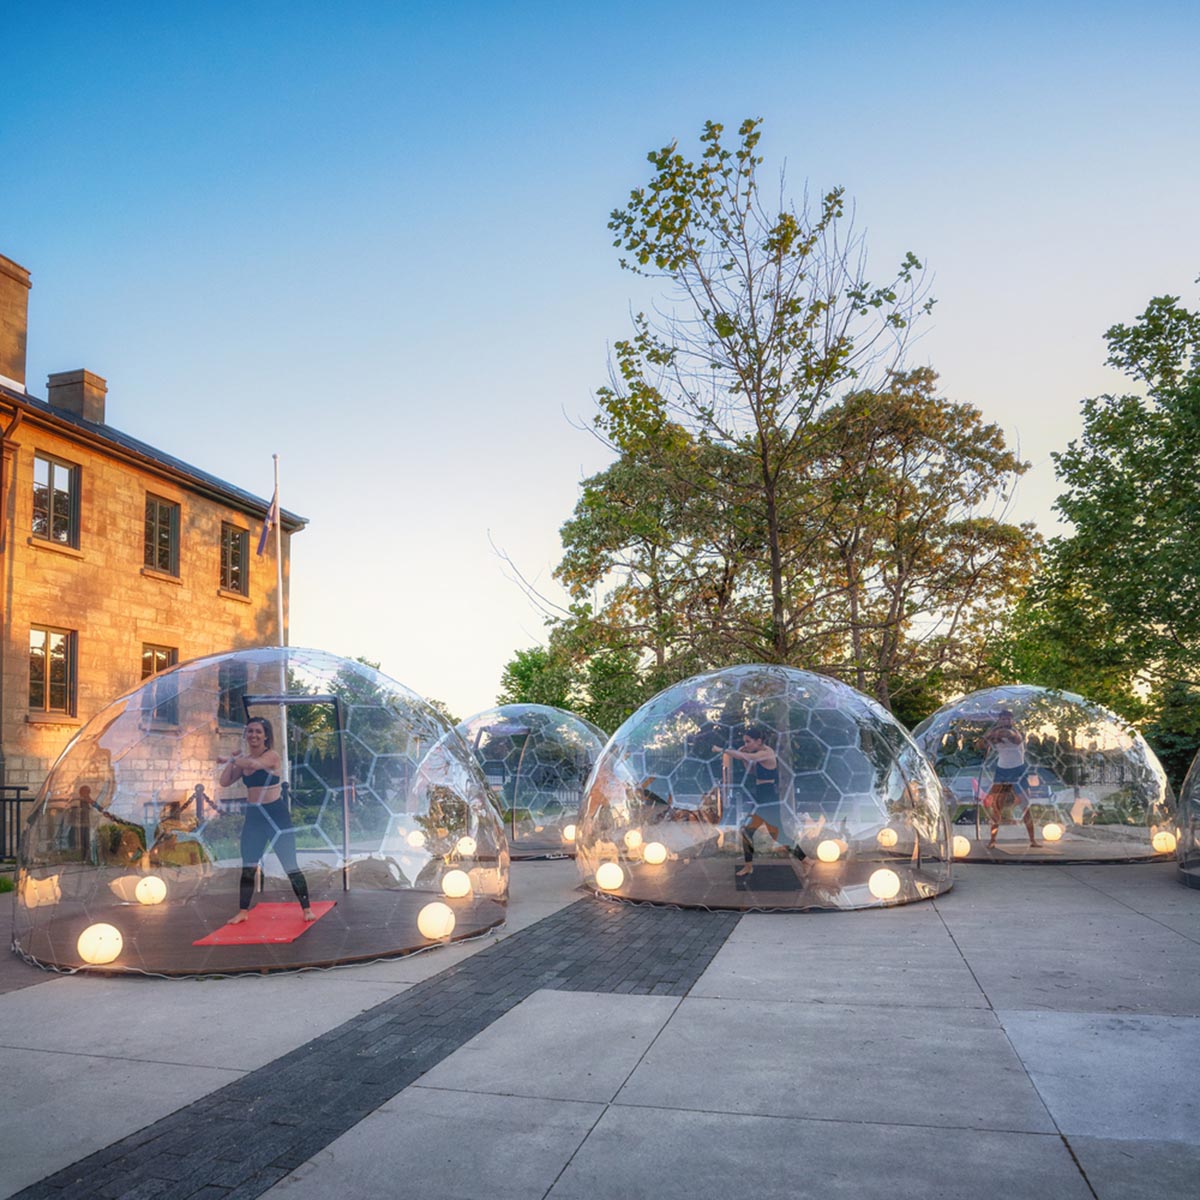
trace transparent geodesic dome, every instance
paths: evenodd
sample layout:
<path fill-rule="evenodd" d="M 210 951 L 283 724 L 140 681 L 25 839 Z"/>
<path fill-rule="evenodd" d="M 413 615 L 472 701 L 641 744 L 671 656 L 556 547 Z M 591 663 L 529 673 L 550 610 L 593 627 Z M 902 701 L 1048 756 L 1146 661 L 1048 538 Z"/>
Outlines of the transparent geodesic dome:
<path fill-rule="evenodd" d="M 942 707 L 918 726 L 913 735 L 937 771 L 962 857 L 979 860 L 1080 862 L 1171 857 L 1176 848 L 1173 795 L 1161 765 L 1140 734 L 1112 712 L 1071 692 L 1012 684 L 978 691 Z"/>
<path fill-rule="evenodd" d="M 586 782 L 607 738 L 600 729 L 585 719 L 559 708 L 534 704 L 509 704 L 482 711 L 456 727 L 479 760 L 504 823 L 513 858 L 574 855 L 577 818 Z"/>
<path fill-rule="evenodd" d="M 29 959 L 56 968 L 184 974 L 260 971 L 370 960 L 476 934 L 504 920 L 509 862 L 504 834 L 476 759 L 443 717 L 415 693 L 365 665 L 315 650 L 262 648 L 197 659 L 149 680 L 104 708 L 69 744 L 46 778 L 23 842 L 15 919 L 15 948 Z M 264 784 L 250 804 L 249 779 L 223 788 L 221 759 L 246 752 L 245 722 L 266 718 L 281 760 L 281 783 Z M 243 924 L 227 924 L 247 904 L 250 918 Z M 317 920 L 304 921 L 303 898 Z"/>
<path fill-rule="evenodd" d="M 840 681 L 785 667 L 748 664 L 697 676 L 663 691 L 632 715 L 610 739 L 590 780 L 577 838 L 578 862 L 586 885 L 601 893 L 632 900 L 739 909 L 854 909 L 892 905 L 930 897 L 951 887 L 949 830 L 934 773 L 901 725 L 877 703 Z M 731 756 L 726 751 L 756 752 L 764 746 L 774 751 L 774 769 Z"/>

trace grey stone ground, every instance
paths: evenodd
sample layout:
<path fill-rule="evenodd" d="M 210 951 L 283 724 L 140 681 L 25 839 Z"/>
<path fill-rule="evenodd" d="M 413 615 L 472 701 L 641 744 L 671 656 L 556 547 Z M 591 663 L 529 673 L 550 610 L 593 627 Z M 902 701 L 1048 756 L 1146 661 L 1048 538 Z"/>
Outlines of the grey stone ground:
<path fill-rule="evenodd" d="M 583 1197 L 943 1197 L 1182 1198 L 1200 1194 L 1200 892 L 1180 887 L 1170 865 L 960 866 L 955 890 L 931 903 L 858 914 L 689 914 L 580 899 L 571 863 L 515 865 L 511 919 L 502 935 L 404 960 L 317 974 L 200 982 L 46 976 L 14 960 L 0 964 L 0 1195 L 124 1197 L 464 1197 L 470 1200 Z"/>

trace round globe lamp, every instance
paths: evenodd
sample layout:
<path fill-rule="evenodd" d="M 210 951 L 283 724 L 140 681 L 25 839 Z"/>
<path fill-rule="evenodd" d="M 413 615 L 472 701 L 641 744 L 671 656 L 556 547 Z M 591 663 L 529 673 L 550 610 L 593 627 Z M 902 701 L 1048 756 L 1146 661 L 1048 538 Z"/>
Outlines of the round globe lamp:
<path fill-rule="evenodd" d="M 151 875 L 140 878 L 135 888 L 135 897 L 138 903 L 147 906 L 159 905 L 165 898 L 167 889 L 163 880 L 157 876 Z"/>
<path fill-rule="evenodd" d="M 613 862 L 605 862 L 599 866 L 596 872 L 595 879 L 597 887 L 603 890 L 612 891 L 620 888 L 624 880 L 624 872 L 620 866 Z"/>
<path fill-rule="evenodd" d="M 831 839 L 826 839 L 819 843 L 817 850 L 817 856 L 820 861 L 826 863 L 832 863 L 837 861 L 841 856 L 842 852 L 842 848 L 838 841 Z"/>
<path fill-rule="evenodd" d="M 418 929 L 425 938 L 435 941 L 448 938 L 453 931 L 456 921 L 455 914 L 449 906 L 439 901 L 425 905 L 419 912 L 417 921 Z"/>
<path fill-rule="evenodd" d="M 123 948 L 123 938 L 118 929 L 108 923 L 97 923 L 86 928 L 80 935 L 77 942 L 77 949 L 81 959 L 91 965 L 103 965 L 113 962 L 120 954 Z"/>
<path fill-rule="evenodd" d="M 445 895 L 450 898 L 463 898 L 471 893 L 471 882 L 468 873 L 460 869 L 455 869 L 446 873 L 442 880 L 442 889 Z"/>
<path fill-rule="evenodd" d="M 899 876 L 892 870 L 884 868 L 873 872 L 868 881 L 868 889 L 875 898 L 881 900 L 889 900 L 895 898 L 899 893 L 901 884 Z"/>
<path fill-rule="evenodd" d="M 653 841 L 646 843 L 643 852 L 643 860 L 650 865 L 660 865 L 666 861 L 667 855 L 667 851 L 664 843 Z"/>

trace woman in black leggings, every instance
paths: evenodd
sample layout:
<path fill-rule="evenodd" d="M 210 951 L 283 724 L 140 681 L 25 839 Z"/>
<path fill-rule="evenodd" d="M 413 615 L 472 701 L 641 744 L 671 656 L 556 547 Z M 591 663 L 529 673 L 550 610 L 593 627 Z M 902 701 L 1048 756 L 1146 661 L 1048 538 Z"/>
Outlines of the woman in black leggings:
<path fill-rule="evenodd" d="M 274 736 L 270 722 L 264 718 L 253 718 L 245 725 L 244 736 L 248 753 L 217 759 L 224 766 L 219 780 L 222 787 L 229 787 L 240 779 L 247 788 L 247 804 L 241 839 L 242 868 L 239 891 L 239 912 L 228 924 L 237 924 L 248 920 L 257 868 L 271 839 L 277 834 L 274 849 L 287 874 L 306 921 L 316 920 L 311 907 L 306 880 L 297 863 L 294 834 L 286 800 L 282 798 L 280 757 L 273 747 Z"/>

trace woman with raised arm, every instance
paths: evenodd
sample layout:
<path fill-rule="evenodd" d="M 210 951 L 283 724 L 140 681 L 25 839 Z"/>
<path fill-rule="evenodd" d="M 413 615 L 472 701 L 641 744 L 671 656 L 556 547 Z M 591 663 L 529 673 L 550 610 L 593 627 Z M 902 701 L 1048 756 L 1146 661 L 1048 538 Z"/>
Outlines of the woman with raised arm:
<path fill-rule="evenodd" d="M 766 729 L 759 725 L 750 725 L 742 732 L 743 750 L 729 749 L 723 752 L 726 760 L 737 759 L 750 765 L 753 782 L 751 789 L 752 804 L 749 816 L 740 829 L 743 850 L 744 866 L 735 873 L 739 876 L 748 876 L 753 872 L 754 834 L 758 828 L 765 828 L 772 839 L 781 846 L 782 808 L 779 786 L 779 765 L 775 750 L 766 744 Z M 801 861 L 807 856 L 798 846 L 785 847 Z"/>
<path fill-rule="evenodd" d="M 1014 722 L 1013 713 L 1002 709 L 994 723 L 980 740 L 980 747 L 985 756 L 985 762 L 994 755 L 995 764 L 992 782 L 981 804 L 990 818 L 990 838 L 987 849 L 995 849 L 1000 826 L 1003 822 L 1005 809 L 1011 805 L 1019 809 L 1028 837 L 1030 847 L 1039 847 L 1028 805 L 1028 792 L 1024 781 L 1027 773 L 1025 736 Z"/>
<path fill-rule="evenodd" d="M 275 852 L 284 867 L 307 923 L 314 920 L 306 880 L 297 863 L 294 834 L 289 810 L 281 788 L 281 759 L 273 747 L 274 735 L 270 721 L 257 716 L 247 722 L 244 729 L 245 752 L 217 760 L 223 766 L 219 782 L 222 787 L 230 787 L 240 780 L 247 789 L 247 803 L 240 844 L 242 864 L 239 892 L 239 911 L 228 924 L 238 924 L 247 921 L 253 895 L 256 871 L 271 840 L 275 838 Z"/>

